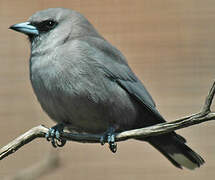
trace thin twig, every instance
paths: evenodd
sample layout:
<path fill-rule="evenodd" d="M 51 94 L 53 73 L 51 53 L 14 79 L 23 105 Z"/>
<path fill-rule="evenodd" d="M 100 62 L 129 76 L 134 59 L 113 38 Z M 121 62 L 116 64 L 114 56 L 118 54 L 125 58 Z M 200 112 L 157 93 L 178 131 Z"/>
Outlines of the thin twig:
<path fill-rule="evenodd" d="M 214 97 L 215 91 L 215 82 L 214 82 L 209 92 L 208 96 L 207 96 L 201 112 L 206 113 L 212 111 L 210 110 L 212 102 Z"/>
<path fill-rule="evenodd" d="M 116 141 L 123 141 L 128 139 L 140 137 L 143 138 L 151 136 L 154 136 L 166 133 L 197 124 L 212 120 L 215 120 L 215 112 L 211 112 L 210 108 L 211 108 L 212 101 L 214 97 L 215 91 L 215 83 L 213 83 L 213 85 L 209 92 L 208 96 L 206 98 L 204 105 L 202 109 L 199 113 L 185 117 L 179 119 L 175 121 L 158 124 L 148 127 L 126 131 L 119 133 L 115 134 L 116 136 Z M 40 137 L 45 137 L 45 135 L 48 131 L 49 129 L 41 125 L 31 129 L 11 142 L 7 145 L 0 149 L 0 160 L 13 153 L 23 146 L 36 138 Z M 99 143 L 100 141 L 101 135 L 87 134 L 75 134 L 65 132 L 61 134 L 61 137 L 67 140 L 75 141 L 84 143 L 88 142 L 89 143 Z"/>

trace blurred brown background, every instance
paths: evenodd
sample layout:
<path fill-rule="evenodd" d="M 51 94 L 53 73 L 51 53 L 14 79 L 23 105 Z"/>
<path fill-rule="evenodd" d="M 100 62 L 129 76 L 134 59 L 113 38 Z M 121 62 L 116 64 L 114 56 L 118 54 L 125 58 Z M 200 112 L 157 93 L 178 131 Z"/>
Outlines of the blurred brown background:
<path fill-rule="evenodd" d="M 0 146 L 4 145 L 19 135 L 36 125 L 43 124 L 50 127 L 54 124 L 41 109 L 33 93 L 29 80 L 28 60 L 30 51 L 29 44 L 25 36 L 7 29 L 10 25 L 24 21 L 36 11 L 50 7 L 62 7 L 71 8 L 80 12 L 86 16 L 104 37 L 117 47 L 126 56 L 129 63 L 138 76 L 145 84 L 157 103 L 158 109 L 165 118 L 170 121 L 199 111 L 206 95 L 215 78 L 215 1 L 211 0 L 173 0 L 164 0 L 160 1 L 150 0 L 87 0 L 83 1 L 79 0 L 40 0 L 34 1 L 24 0 L 14 1 L 0 0 Z M 146 143 L 131 141 L 120 143 L 116 154 L 111 153 L 107 147 L 103 147 L 98 144 L 82 144 L 69 142 L 64 148 L 60 149 L 61 167 L 50 174 L 43 176 L 41 180 L 70 179 L 91 179 L 95 180 L 106 179 L 121 179 L 125 180 L 138 179 L 150 180 L 163 179 L 168 180 L 173 179 L 193 179 L 198 180 L 214 178 L 215 158 L 215 126 L 214 122 L 206 122 L 206 123 L 177 131 L 186 137 L 190 146 L 203 156 L 206 162 L 204 166 L 194 171 L 179 170 L 174 167 L 159 153 Z M 39 161 L 53 147 L 43 139 L 38 139 L 27 145 L 19 151 L 0 162 L 0 179 L 13 174 Z"/>

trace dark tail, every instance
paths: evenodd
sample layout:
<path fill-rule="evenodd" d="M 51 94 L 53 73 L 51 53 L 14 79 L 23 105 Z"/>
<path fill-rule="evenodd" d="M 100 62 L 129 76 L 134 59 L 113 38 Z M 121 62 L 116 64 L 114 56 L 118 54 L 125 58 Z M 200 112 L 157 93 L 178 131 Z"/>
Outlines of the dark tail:
<path fill-rule="evenodd" d="M 201 166 L 204 162 L 203 158 L 186 145 L 186 140 L 182 137 L 181 136 L 176 134 L 177 133 L 168 133 L 170 134 L 161 135 L 148 138 L 147 141 L 159 151 L 174 165 L 179 168 L 185 167 L 191 170 Z"/>

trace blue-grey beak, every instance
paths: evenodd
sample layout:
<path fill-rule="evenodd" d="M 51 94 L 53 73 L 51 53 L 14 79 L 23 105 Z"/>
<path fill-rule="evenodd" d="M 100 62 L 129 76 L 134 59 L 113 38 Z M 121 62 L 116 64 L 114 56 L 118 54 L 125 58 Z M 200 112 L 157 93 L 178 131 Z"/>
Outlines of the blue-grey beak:
<path fill-rule="evenodd" d="M 16 31 L 29 35 L 38 35 L 39 33 L 39 32 L 36 27 L 30 24 L 30 22 L 23 22 L 25 23 L 21 23 L 10 26 L 9 28 Z"/>

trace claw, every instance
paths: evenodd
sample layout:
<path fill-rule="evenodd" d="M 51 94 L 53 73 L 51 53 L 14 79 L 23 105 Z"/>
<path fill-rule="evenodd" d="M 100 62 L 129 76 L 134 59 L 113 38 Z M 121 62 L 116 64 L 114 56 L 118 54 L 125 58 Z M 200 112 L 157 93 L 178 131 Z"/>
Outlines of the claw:
<path fill-rule="evenodd" d="M 54 148 L 57 148 L 56 142 L 54 137 L 51 138 L 51 143 Z"/>
<path fill-rule="evenodd" d="M 108 142 L 110 150 L 114 153 L 117 151 L 117 145 L 115 141 L 115 134 L 114 136 L 115 129 L 111 127 L 111 128 L 108 129 L 107 132 L 106 131 L 102 137 L 101 135 L 100 141 L 101 145 L 104 145 L 106 141 L 107 142 Z"/>
<path fill-rule="evenodd" d="M 110 150 L 114 153 L 116 153 L 117 149 L 117 145 L 115 141 L 115 135 L 113 134 L 109 134 L 108 137 L 108 141 Z"/>
<path fill-rule="evenodd" d="M 47 141 L 51 141 L 52 146 L 56 148 L 58 147 L 62 147 L 66 144 L 66 140 L 61 138 L 60 135 L 63 132 L 64 126 L 63 124 L 57 124 L 57 125 L 49 129 L 48 133 L 45 136 L 47 140 Z"/>
<path fill-rule="evenodd" d="M 58 147 L 62 147 L 66 144 L 66 140 L 64 139 L 60 139 L 62 140 L 57 140 L 56 143 Z"/>
<path fill-rule="evenodd" d="M 101 136 L 100 140 L 100 144 L 103 145 L 105 144 L 105 140 L 104 136 Z"/>
<path fill-rule="evenodd" d="M 114 141 L 114 143 L 110 143 L 109 146 L 110 150 L 114 153 L 116 153 L 117 149 L 117 145 Z"/>

